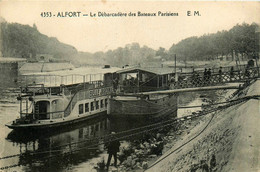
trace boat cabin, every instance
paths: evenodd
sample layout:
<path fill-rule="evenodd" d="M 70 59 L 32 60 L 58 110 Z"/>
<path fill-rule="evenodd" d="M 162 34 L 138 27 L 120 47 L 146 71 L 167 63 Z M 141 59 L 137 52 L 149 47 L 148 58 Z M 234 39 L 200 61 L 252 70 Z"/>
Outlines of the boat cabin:
<path fill-rule="evenodd" d="M 94 81 L 91 83 L 87 83 L 67 85 L 61 85 L 57 87 L 46 87 L 42 84 L 28 85 L 30 86 L 22 87 L 20 88 L 22 94 L 17 97 L 20 102 L 20 115 L 21 119 L 26 120 L 29 122 L 40 120 L 49 120 L 62 118 L 68 116 L 64 113 L 64 109 L 67 107 L 71 100 L 74 96 L 80 90 L 86 90 L 93 89 L 96 87 L 101 87 L 102 84 L 101 81 Z M 75 104 L 78 99 L 77 97 L 75 101 L 72 103 Z"/>
<path fill-rule="evenodd" d="M 173 68 L 159 67 L 133 67 L 117 71 L 116 74 L 118 74 L 118 78 L 114 78 L 114 84 L 118 85 L 117 86 L 117 89 L 121 92 L 130 93 L 151 91 L 168 89 L 169 87 L 170 80 L 175 76 L 174 70 Z"/>

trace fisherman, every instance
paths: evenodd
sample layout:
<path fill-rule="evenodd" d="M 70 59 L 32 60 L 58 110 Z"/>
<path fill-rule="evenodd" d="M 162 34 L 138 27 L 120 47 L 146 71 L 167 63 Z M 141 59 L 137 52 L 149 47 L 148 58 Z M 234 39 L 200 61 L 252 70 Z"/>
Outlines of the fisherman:
<path fill-rule="evenodd" d="M 200 168 L 202 172 L 209 172 L 209 168 L 207 162 L 206 164 L 206 160 L 201 160 L 200 163 Z"/>
<path fill-rule="evenodd" d="M 214 154 L 213 154 L 210 160 L 210 171 L 215 171 L 216 163 L 216 158 Z"/>
<path fill-rule="evenodd" d="M 114 159 L 114 166 L 117 167 L 117 152 L 119 152 L 120 143 L 117 139 L 116 141 L 115 138 L 116 140 L 115 135 L 117 133 L 113 132 L 111 134 L 111 139 L 107 146 L 107 150 L 108 154 L 109 154 L 108 159 L 106 166 L 107 166 L 107 171 L 109 168 L 112 157 L 113 155 Z"/>

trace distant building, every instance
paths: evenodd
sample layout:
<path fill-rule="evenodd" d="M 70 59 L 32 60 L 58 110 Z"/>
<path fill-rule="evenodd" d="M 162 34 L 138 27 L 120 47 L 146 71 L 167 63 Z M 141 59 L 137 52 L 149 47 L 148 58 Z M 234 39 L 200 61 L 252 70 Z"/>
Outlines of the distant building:
<path fill-rule="evenodd" d="M 27 62 L 26 61 L 26 59 L 20 58 L 4 57 L 0 57 L 0 83 L 4 86 L 10 86 L 15 83 L 13 82 L 16 81 L 18 76 L 18 72 L 19 64 Z"/>

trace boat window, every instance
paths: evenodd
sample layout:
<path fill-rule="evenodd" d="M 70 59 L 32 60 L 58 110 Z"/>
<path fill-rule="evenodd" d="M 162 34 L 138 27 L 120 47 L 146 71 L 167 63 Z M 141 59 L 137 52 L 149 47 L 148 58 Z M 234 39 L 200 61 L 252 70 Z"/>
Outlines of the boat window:
<path fill-rule="evenodd" d="M 97 110 L 98 108 L 99 110 L 99 101 L 97 100 L 95 104 Z"/>
<path fill-rule="evenodd" d="M 103 108 L 104 106 L 104 105 L 103 102 L 104 104 L 103 100 L 100 100 L 100 107 Z"/>
<path fill-rule="evenodd" d="M 94 109 L 94 102 L 91 102 L 91 111 L 95 110 Z"/>
<path fill-rule="evenodd" d="M 50 119 L 50 102 L 48 101 L 38 101 L 37 103 L 36 101 L 35 108 L 35 113 L 36 119 L 42 120 L 46 119 Z"/>
<path fill-rule="evenodd" d="M 80 104 L 79 107 L 79 114 L 83 114 L 83 104 Z"/>
<path fill-rule="evenodd" d="M 85 112 L 89 112 L 89 103 L 85 103 Z"/>
<path fill-rule="evenodd" d="M 95 125 L 95 130 L 98 131 L 99 131 L 99 124 Z"/>
<path fill-rule="evenodd" d="M 82 128 L 80 129 L 79 130 L 79 138 L 83 138 L 83 128 Z"/>
<path fill-rule="evenodd" d="M 107 129 L 107 121 L 105 121 L 104 124 L 104 129 Z"/>
<path fill-rule="evenodd" d="M 94 125 L 91 126 L 91 130 L 90 134 L 93 135 L 94 133 Z M 91 103 L 92 103 L 92 102 L 91 101 Z"/>
<path fill-rule="evenodd" d="M 107 107 L 108 99 L 105 99 L 105 107 Z"/>
<path fill-rule="evenodd" d="M 100 129 L 104 128 L 103 127 L 103 121 L 101 121 L 100 124 Z"/>

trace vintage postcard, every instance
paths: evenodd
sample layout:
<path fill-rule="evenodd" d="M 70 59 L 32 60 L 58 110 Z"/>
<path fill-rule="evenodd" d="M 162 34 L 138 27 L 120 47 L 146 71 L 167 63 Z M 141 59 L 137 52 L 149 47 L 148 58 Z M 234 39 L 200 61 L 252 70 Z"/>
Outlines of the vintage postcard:
<path fill-rule="evenodd" d="M 20 172 L 25 171 L 68 171 L 72 172 L 121 171 L 177 172 L 181 171 L 194 172 L 230 172 L 260 172 L 260 118 L 259 114 L 260 78 L 259 62 L 260 40 L 260 2 L 254 1 L 125 1 L 102 1 L 0 1 L 0 171 Z"/>

